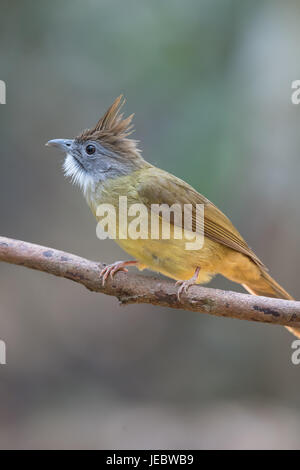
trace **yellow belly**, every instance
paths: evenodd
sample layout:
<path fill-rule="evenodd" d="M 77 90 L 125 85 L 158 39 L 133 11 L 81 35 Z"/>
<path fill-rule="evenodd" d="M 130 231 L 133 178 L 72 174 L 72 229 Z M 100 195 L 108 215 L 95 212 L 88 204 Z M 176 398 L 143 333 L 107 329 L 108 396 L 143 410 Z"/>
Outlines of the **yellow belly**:
<path fill-rule="evenodd" d="M 209 281 L 215 274 L 219 273 L 237 282 L 243 282 L 245 275 L 256 278 L 259 274 L 258 268 L 248 257 L 214 241 L 205 237 L 202 248 L 198 250 L 190 250 L 186 249 L 186 243 L 191 240 L 184 238 L 180 239 L 174 238 L 174 231 L 171 227 L 171 235 L 169 239 L 155 239 L 151 238 L 151 222 L 148 214 L 147 219 L 146 229 L 141 229 L 140 238 L 134 239 L 128 237 L 127 228 L 119 230 L 119 221 L 118 216 L 116 222 L 116 236 L 111 237 L 118 243 L 120 247 L 138 261 L 140 269 L 148 268 L 153 271 L 161 273 L 176 280 L 186 280 L 192 278 L 197 267 L 201 267 L 197 283 L 204 283 Z M 96 213 L 98 204 L 105 203 L 111 203 L 113 192 L 107 195 L 102 190 L 95 194 L 87 195 L 87 201 L 92 211 L 98 220 Z M 128 205 L 139 201 L 129 193 L 128 201 Z M 118 203 L 115 198 L 113 206 L 118 210 Z M 164 222 L 161 220 L 160 233 Z"/>
<path fill-rule="evenodd" d="M 189 279 L 193 276 L 196 269 L 199 265 L 202 268 L 198 278 L 199 283 L 208 282 L 216 271 L 214 264 L 217 264 L 217 258 L 213 264 L 212 258 L 216 258 L 213 253 L 213 248 L 210 242 L 206 242 L 204 247 L 197 252 L 185 250 L 184 241 L 182 240 L 116 240 L 117 243 L 128 253 L 140 262 L 140 269 L 147 268 L 154 271 L 159 272 L 167 276 L 177 280 L 184 280 Z"/>
<path fill-rule="evenodd" d="M 189 242 L 191 242 L 191 238 L 186 238 L 183 232 L 181 240 L 175 237 L 174 225 L 165 222 L 160 219 L 159 228 L 160 239 L 154 239 L 151 230 L 151 221 L 149 216 L 146 220 L 142 219 L 142 222 L 139 227 L 139 238 L 133 240 L 128 233 L 128 228 L 130 225 L 130 217 L 126 229 L 123 224 L 120 231 L 119 219 L 117 217 L 116 230 L 113 234 L 106 224 L 102 223 L 103 219 L 99 223 L 105 231 L 109 233 L 111 238 L 115 240 L 123 250 L 139 261 L 139 269 L 147 268 L 153 271 L 158 272 L 177 280 L 186 280 L 192 277 L 197 267 L 201 267 L 201 271 L 198 278 L 199 283 L 208 282 L 218 270 L 218 266 L 224 256 L 224 250 L 220 245 L 210 240 L 205 238 L 202 248 L 198 250 L 192 250 L 186 249 Z M 167 239 L 163 239 L 161 233 L 168 233 L 169 229 L 170 235 Z M 190 232 L 189 237 L 194 236 Z"/>

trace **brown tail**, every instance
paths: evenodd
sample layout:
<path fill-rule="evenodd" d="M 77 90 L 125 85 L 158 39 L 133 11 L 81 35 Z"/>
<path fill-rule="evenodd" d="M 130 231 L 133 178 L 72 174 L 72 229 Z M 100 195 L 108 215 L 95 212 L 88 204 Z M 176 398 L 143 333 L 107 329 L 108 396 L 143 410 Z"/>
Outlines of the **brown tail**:
<path fill-rule="evenodd" d="M 261 272 L 262 274 L 258 281 L 252 281 L 248 284 L 243 284 L 243 287 L 250 293 L 255 295 L 262 296 L 278 298 L 290 300 L 294 300 L 293 297 L 286 292 L 268 273 L 262 270 Z M 289 331 L 297 337 L 300 338 L 300 328 L 296 328 L 286 327 Z"/>

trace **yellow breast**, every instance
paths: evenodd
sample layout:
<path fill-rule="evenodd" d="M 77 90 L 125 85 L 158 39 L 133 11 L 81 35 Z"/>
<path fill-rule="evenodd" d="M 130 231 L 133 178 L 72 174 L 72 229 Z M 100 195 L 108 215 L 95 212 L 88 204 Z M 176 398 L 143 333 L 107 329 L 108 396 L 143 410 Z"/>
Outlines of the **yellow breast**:
<path fill-rule="evenodd" d="M 140 237 L 133 239 L 130 231 L 131 223 L 137 225 L 137 217 L 129 215 L 124 225 L 124 218 L 119 216 L 120 202 L 120 197 L 126 197 L 128 208 L 134 204 L 143 204 L 135 188 L 136 177 L 131 175 L 108 181 L 95 189 L 87 191 L 86 196 L 87 201 L 99 224 L 126 252 L 140 262 L 140 269 L 147 268 L 177 280 L 184 280 L 192 277 L 197 267 L 201 265 L 201 271 L 198 282 L 208 282 L 217 271 L 224 254 L 226 248 L 204 237 L 204 244 L 200 250 L 187 250 L 185 245 L 191 241 L 191 234 L 186 237 L 182 234 L 182 239 L 178 239 L 178 234 L 173 225 L 159 219 L 159 239 L 153 239 L 151 231 L 151 213 L 139 214 L 137 227 Z M 115 209 L 116 219 L 115 231 L 108 227 L 107 218 L 99 217 L 99 205 L 110 205 Z M 169 227 L 170 237 L 165 240 L 160 235 L 168 232 Z"/>

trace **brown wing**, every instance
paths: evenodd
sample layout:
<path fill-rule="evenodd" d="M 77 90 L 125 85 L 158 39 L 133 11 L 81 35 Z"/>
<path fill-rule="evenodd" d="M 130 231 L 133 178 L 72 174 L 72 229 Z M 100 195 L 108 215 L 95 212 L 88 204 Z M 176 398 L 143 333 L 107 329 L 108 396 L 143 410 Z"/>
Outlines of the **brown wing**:
<path fill-rule="evenodd" d="M 264 268 L 263 264 L 250 248 L 231 222 L 216 206 L 186 183 L 178 178 L 164 171 L 153 167 L 146 171 L 144 171 L 137 186 L 137 191 L 142 202 L 150 209 L 151 204 L 167 204 L 170 206 L 175 203 L 182 205 L 191 203 L 194 208 L 198 204 L 204 204 L 204 232 L 205 236 L 216 242 L 227 246 L 250 257 L 256 264 Z M 192 216 L 193 224 L 193 231 L 197 231 L 196 220 L 194 213 Z"/>

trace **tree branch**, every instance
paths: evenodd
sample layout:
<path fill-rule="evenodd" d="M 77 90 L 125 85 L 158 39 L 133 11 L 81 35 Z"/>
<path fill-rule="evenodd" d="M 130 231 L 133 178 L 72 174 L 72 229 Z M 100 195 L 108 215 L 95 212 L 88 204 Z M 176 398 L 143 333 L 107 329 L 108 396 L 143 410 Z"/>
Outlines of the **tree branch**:
<path fill-rule="evenodd" d="M 218 316 L 296 327 L 300 327 L 300 302 L 248 295 L 198 286 L 192 286 L 180 302 L 177 298 L 177 289 L 174 282 L 146 276 L 121 272 L 117 272 L 113 280 L 108 279 L 103 288 L 100 278 L 100 272 L 104 265 L 100 263 L 88 260 L 75 255 L 54 249 L 4 237 L 0 237 L 0 261 L 23 266 L 57 276 L 66 278 L 81 284 L 91 291 L 98 292 L 117 297 L 122 304 L 139 303 L 144 303 L 186 310 Z"/>

